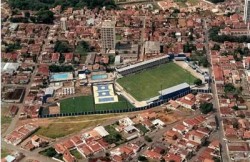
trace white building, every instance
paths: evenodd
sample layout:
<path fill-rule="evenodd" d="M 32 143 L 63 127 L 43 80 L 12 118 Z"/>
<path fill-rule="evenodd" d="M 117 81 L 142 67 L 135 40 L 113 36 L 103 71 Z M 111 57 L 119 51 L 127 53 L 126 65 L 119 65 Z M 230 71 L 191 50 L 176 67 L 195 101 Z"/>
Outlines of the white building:
<path fill-rule="evenodd" d="M 66 31 L 67 29 L 67 25 L 66 24 L 67 18 L 66 17 L 62 17 L 60 20 L 61 24 L 60 22 L 61 28 L 61 30 Z"/>
<path fill-rule="evenodd" d="M 250 0 L 245 0 L 244 11 L 244 19 L 245 23 L 250 22 Z"/>
<path fill-rule="evenodd" d="M 116 45 L 115 36 L 116 38 L 115 29 L 115 21 L 107 20 L 106 20 L 102 22 L 101 33 L 101 38 L 103 51 L 104 49 L 106 53 L 107 51 L 108 50 L 115 50 L 115 43 Z"/>
<path fill-rule="evenodd" d="M 120 119 L 119 122 L 120 125 L 127 126 L 134 125 L 134 123 L 130 118 L 126 117 L 127 118 Z"/>

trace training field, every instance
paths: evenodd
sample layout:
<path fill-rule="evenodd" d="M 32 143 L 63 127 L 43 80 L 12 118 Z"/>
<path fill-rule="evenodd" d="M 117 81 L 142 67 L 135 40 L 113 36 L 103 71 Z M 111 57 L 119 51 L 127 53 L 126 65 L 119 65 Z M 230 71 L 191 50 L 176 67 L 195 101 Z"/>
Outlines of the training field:
<path fill-rule="evenodd" d="M 69 98 L 61 101 L 60 104 L 60 113 L 77 113 L 82 112 L 93 111 L 94 105 L 94 101 L 92 96 L 81 96 L 79 97 Z"/>
<path fill-rule="evenodd" d="M 162 89 L 164 89 L 186 82 L 190 84 L 194 84 L 193 83 L 196 78 L 189 72 L 172 62 L 170 62 L 151 69 L 148 69 L 139 73 L 129 75 L 117 80 L 120 85 L 129 93 L 139 101 L 146 100 L 152 97 L 159 95 L 158 91 L 160 91 L 162 86 Z"/>
<path fill-rule="evenodd" d="M 94 104 L 94 101 L 93 96 L 79 96 L 81 97 L 70 98 L 63 100 L 60 103 L 60 113 L 72 113 L 89 112 L 93 112 L 94 110 L 98 111 L 99 110 L 120 110 L 134 108 L 126 99 L 121 96 L 118 96 L 118 102 L 110 103 L 98 104 Z"/>

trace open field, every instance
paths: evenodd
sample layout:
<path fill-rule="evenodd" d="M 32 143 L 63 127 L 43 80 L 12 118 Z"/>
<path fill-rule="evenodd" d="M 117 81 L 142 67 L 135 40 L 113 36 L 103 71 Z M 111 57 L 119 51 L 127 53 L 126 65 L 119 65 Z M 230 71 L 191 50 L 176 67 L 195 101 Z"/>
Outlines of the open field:
<path fill-rule="evenodd" d="M 79 97 L 69 98 L 61 101 L 60 104 L 60 112 L 63 113 L 85 112 L 89 111 L 93 111 L 94 104 L 93 97 L 91 96 L 83 96 Z"/>
<path fill-rule="evenodd" d="M 12 120 L 12 118 L 8 116 L 8 110 L 9 112 L 8 106 L 4 105 L 1 105 L 1 134 L 2 134 L 6 131 L 10 124 Z"/>
<path fill-rule="evenodd" d="M 189 72 L 172 62 L 164 64 L 163 64 L 157 67 L 147 70 L 141 72 L 136 74 L 132 74 L 128 76 L 118 79 L 118 83 L 129 93 L 139 101 L 146 100 L 152 97 L 159 95 L 158 91 L 160 91 L 162 86 L 162 89 L 164 89 L 186 82 L 190 84 L 194 84 L 193 83 L 196 78 Z"/>
<path fill-rule="evenodd" d="M 3 158 L 7 156 L 7 155 L 11 153 L 11 151 L 4 147 L 1 147 L 1 158 Z"/>
<path fill-rule="evenodd" d="M 41 124 L 40 125 L 37 121 L 36 123 L 42 127 L 34 134 L 40 135 L 54 139 L 69 135 L 80 131 L 83 129 L 90 128 L 88 127 L 96 126 L 114 118 L 121 116 L 120 114 L 108 114 L 106 115 L 90 115 L 75 117 L 56 118 L 54 119 L 42 119 L 40 120 Z"/>
<path fill-rule="evenodd" d="M 85 112 L 97 110 L 119 110 L 131 108 L 134 108 L 133 105 L 126 101 L 126 99 L 121 96 L 118 97 L 119 102 L 112 103 L 96 104 L 95 106 L 93 96 L 82 96 L 80 97 L 71 98 L 63 100 L 60 102 L 61 106 L 60 111 L 62 113 L 72 113 Z"/>

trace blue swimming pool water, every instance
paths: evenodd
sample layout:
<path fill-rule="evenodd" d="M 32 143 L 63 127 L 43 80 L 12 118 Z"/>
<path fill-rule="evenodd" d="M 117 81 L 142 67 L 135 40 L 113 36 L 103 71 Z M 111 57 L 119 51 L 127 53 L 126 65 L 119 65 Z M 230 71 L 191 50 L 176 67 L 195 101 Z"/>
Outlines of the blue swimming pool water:
<path fill-rule="evenodd" d="M 93 80 L 99 80 L 108 78 L 107 74 L 95 74 L 97 75 L 92 75 L 91 78 Z"/>
<path fill-rule="evenodd" d="M 68 73 L 64 73 L 60 74 L 54 74 L 52 77 L 53 80 L 63 80 L 66 79 L 64 80 L 68 79 L 69 76 Z"/>

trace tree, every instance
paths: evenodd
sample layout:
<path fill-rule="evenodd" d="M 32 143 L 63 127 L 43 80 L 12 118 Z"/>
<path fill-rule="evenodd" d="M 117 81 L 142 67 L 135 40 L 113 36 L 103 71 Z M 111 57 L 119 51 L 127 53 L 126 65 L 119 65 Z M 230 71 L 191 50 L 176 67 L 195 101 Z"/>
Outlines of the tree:
<path fill-rule="evenodd" d="M 148 161 L 146 157 L 144 156 L 140 156 L 142 155 L 138 156 L 138 161 L 144 161 L 142 162 Z"/>
<path fill-rule="evenodd" d="M 202 57 L 199 63 L 202 64 L 203 67 L 208 67 L 209 65 L 209 63 L 206 57 L 204 57 L 206 56 Z"/>
<path fill-rule="evenodd" d="M 194 82 L 194 84 L 198 86 L 202 85 L 202 80 L 200 79 L 196 79 Z"/>
<path fill-rule="evenodd" d="M 233 93 L 237 90 L 236 89 L 232 83 L 226 83 L 224 87 L 224 92 L 227 93 Z"/>
<path fill-rule="evenodd" d="M 152 142 L 152 139 L 150 137 L 146 136 L 144 136 L 144 139 L 148 142 Z"/>
<path fill-rule="evenodd" d="M 114 64 L 115 60 L 115 56 L 111 55 L 107 56 L 109 57 L 109 64 Z"/>
<path fill-rule="evenodd" d="M 90 45 L 85 41 L 82 41 L 78 42 L 78 43 L 76 47 L 75 52 L 79 54 L 85 56 L 83 55 L 87 55 L 87 51 L 88 52 L 94 51 L 94 48 L 90 47 Z"/>
<path fill-rule="evenodd" d="M 69 42 L 63 41 L 56 41 L 54 48 L 54 52 L 64 53 L 71 52 L 71 49 L 69 44 L 67 43 Z"/>
<path fill-rule="evenodd" d="M 206 114 L 212 111 L 213 109 L 213 104 L 211 103 L 202 103 L 200 106 L 200 111 L 204 114 Z"/>
<path fill-rule="evenodd" d="M 26 18 L 29 18 L 30 16 L 30 12 L 29 11 L 25 11 L 24 14 Z"/>
<path fill-rule="evenodd" d="M 54 13 L 52 11 L 46 10 L 42 10 L 40 11 L 35 15 L 37 16 L 36 21 L 39 23 L 52 24 L 54 19 Z"/>
<path fill-rule="evenodd" d="M 236 105 L 232 107 L 232 109 L 237 110 L 239 110 L 238 105 L 237 107 Z"/>
<path fill-rule="evenodd" d="M 220 45 L 218 44 L 214 44 L 213 48 L 211 49 L 214 50 L 220 50 Z"/>

